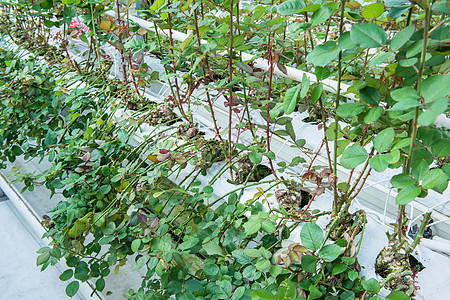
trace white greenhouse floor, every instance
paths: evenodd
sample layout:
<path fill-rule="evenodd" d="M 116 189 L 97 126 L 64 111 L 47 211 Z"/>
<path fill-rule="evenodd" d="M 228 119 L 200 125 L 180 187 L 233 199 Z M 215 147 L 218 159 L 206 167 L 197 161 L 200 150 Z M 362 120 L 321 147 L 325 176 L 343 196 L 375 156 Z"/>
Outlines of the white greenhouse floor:
<path fill-rule="evenodd" d="M 43 246 L 43 242 L 30 230 L 28 225 L 17 211 L 12 203 L 6 197 L 0 200 L 0 239 L 1 243 L 0 250 L 0 300 L 36 300 L 69 299 L 65 293 L 66 283 L 59 280 L 60 271 L 57 268 L 51 267 L 42 272 L 36 265 L 37 250 Z M 71 299 L 84 299 L 79 296 L 76 296 Z"/>

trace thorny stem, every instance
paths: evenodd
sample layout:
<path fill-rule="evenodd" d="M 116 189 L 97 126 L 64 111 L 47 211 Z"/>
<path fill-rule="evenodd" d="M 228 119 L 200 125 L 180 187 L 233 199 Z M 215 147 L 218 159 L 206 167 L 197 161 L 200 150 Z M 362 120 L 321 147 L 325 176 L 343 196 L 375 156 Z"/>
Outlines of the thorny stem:
<path fill-rule="evenodd" d="M 267 109 L 266 116 L 266 130 L 267 148 L 267 152 L 271 152 L 270 143 L 271 138 L 270 135 L 270 105 L 272 86 L 273 74 L 274 68 L 274 64 L 272 54 L 272 47 L 270 39 L 270 34 L 269 37 L 269 44 L 268 44 L 270 56 L 270 63 L 269 78 L 268 99 L 267 105 L 266 108 Z M 279 179 L 273 166 L 272 160 L 269 156 L 268 158 L 270 167 L 272 171 L 272 172 L 277 180 Z"/>
<path fill-rule="evenodd" d="M 360 181 L 364 174 L 366 170 L 369 165 L 369 159 L 367 159 L 365 164 L 358 177 L 355 181 L 352 188 L 348 194 L 350 198 L 350 196 L 355 190 Z M 372 150 L 369 156 L 370 158 L 373 155 L 374 149 L 373 147 Z M 352 197 L 352 198 L 356 197 L 356 195 Z M 370 169 L 369 172 L 367 173 L 370 173 Z"/>
<path fill-rule="evenodd" d="M 208 105 L 210 109 L 211 116 L 216 133 L 219 138 L 222 143 L 224 141 L 223 140 L 220 134 L 215 115 L 214 109 L 212 104 L 210 95 L 209 90 L 206 90 L 206 98 Z M 201 40 L 200 38 L 198 24 L 197 9 L 195 9 L 194 12 L 194 21 L 196 36 L 197 38 L 198 50 L 200 57 L 202 56 L 201 47 Z M 204 84 L 206 85 L 208 84 L 208 80 L 206 75 L 205 64 L 208 60 L 208 56 L 205 52 L 205 57 L 200 62 L 202 70 Z"/>
<path fill-rule="evenodd" d="M 268 47 L 269 57 L 270 68 L 269 69 L 269 83 L 266 110 L 267 108 L 266 117 L 266 132 L 267 146 L 267 150 L 268 154 L 271 150 L 270 145 L 271 138 L 270 131 L 270 107 L 271 97 L 273 78 L 274 67 L 272 42 L 271 39 L 271 33 L 269 33 Z M 269 156 L 268 158 L 270 167 L 273 174 L 276 179 L 279 180 L 279 179 L 276 173 L 276 170 L 274 169 L 272 160 Z M 272 1 L 272 6 L 273 4 L 273 0 Z"/>
<path fill-rule="evenodd" d="M 323 128 L 324 132 L 326 132 L 327 126 L 326 128 L 325 110 L 323 105 L 322 96 L 319 97 L 320 111 L 321 109 Z M 324 135 L 324 140 L 326 148 L 326 150 L 330 171 L 331 173 L 332 167 L 332 163 L 330 151 L 328 141 L 328 139 L 326 135 Z"/>
<path fill-rule="evenodd" d="M 429 221 L 431 218 L 431 212 L 430 212 L 425 213 L 425 214 L 418 232 L 413 242 L 410 246 L 408 245 L 405 250 L 408 253 L 406 254 L 411 254 L 415 248 L 416 248 L 420 241 L 427 226 Z"/>
<path fill-rule="evenodd" d="M 187 117 L 181 102 L 180 90 L 178 82 L 178 78 L 175 76 L 174 80 L 175 82 L 176 97 L 175 102 L 183 116 L 185 118 L 187 122 L 191 123 L 191 119 Z M 169 35 L 170 50 L 173 57 L 174 56 L 174 52 L 173 48 L 174 46 L 173 39 L 172 34 L 173 36 L 172 27 L 172 14 L 170 11 L 168 14 Z M 176 63 L 175 59 L 172 59 L 172 61 L 173 73 L 176 74 Z M 172 6 L 171 5 L 171 1 L 169 0 L 168 3 L 168 7 Z"/>
<path fill-rule="evenodd" d="M 420 96 L 420 93 L 423 73 L 425 66 L 427 43 L 429 32 L 430 22 L 431 18 L 431 14 L 429 5 L 427 2 L 427 6 L 425 9 L 425 25 L 423 35 L 423 40 L 421 57 L 416 86 L 416 89 Z M 416 107 L 414 117 L 410 124 L 411 131 L 409 135 L 411 138 L 410 149 L 407 160 L 406 165 L 404 169 L 404 174 L 408 175 L 411 173 L 411 169 L 413 153 L 417 134 L 418 126 L 419 107 Z M 399 205 L 399 213 L 397 231 L 399 243 L 402 244 L 405 233 L 403 227 L 405 215 L 405 205 Z"/>
<path fill-rule="evenodd" d="M 342 72 L 342 68 L 341 64 L 342 58 L 342 49 L 339 53 L 338 64 L 338 79 L 337 92 L 335 106 L 335 123 L 334 132 L 335 130 L 334 140 L 333 175 L 334 180 L 333 184 L 334 200 L 333 208 L 335 216 L 337 214 L 338 204 L 338 194 L 337 185 L 338 181 L 337 174 L 337 148 L 339 117 L 337 113 L 336 113 L 339 106 L 340 94 L 341 90 Z M 341 36 L 343 32 L 344 16 L 345 0 L 341 2 L 340 23 L 339 30 Z"/>
<path fill-rule="evenodd" d="M 93 46 L 95 49 L 96 54 L 99 67 L 101 68 L 101 64 L 99 51 L 96 38 L 97 36 L 95 24 L 94 17 L 94 8 L 91 2 L 90 7 L 91 15 L 91 19 L 93 30 L 93 35 L 91 39 L 91 44 L 92 42 Z"/>
<path fill-rule="evenodd" d="M 122 40 L 122 33 L 121 31 L 123 30 L 122 21 L 120 14 L 120 7 L 119 0 L 116 0 L 115 3 L 117 12 L 117 21 L 119 26 L 119 30 L 117 36 L 120 44 L 123 45 Z M 122 70 L 125 84 L 127 84 L 127 73 L 125 59 L 124 53 L 123 46 L 119 48 L 119 51 L 121 55 L 122 65 Z"/>
<path fill-rule="evenodd" d="M 230 7 L 229 40 L 230 38 L 229 53 L 229 95 L 228 130 L 228 157 L 230 166 L 229 171 L 230 169 L 230 177 L 233 181 L 232 163 L 231 165 L 232 153 L 232 119 L 233 105 L 232 107 L 233 99 L 233 89 L 232 85 L 233 75 L 233 60 L 232 62 L 233 54 L 233 29 L 234 31 L 233 24 L 233 7 L 235 1 L 231 0 Z"/>

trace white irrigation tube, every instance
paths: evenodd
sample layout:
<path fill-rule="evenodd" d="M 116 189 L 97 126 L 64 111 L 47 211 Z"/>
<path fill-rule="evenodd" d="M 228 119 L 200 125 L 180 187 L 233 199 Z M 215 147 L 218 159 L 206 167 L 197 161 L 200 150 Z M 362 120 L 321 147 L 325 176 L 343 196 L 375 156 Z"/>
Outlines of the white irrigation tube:
<path fill-rule="evenodd" d="M 0 173 L 0 188 L 8 198 L 27 223 L 30 226 L 34 233 L 40 237 L 46 232 L 45 228 L 41 225 L 40 221 L 36 213 L 21 196 L 21 193 L 11 186 L 2 173 Z M 90 283 L 86 282 L 81 282 L 79 289 L 79 292 L 83 298 L 87 299 L 91 299 L 100 300 L 104 298 L 101 294 L 92 287 Z M 51 240 L 50 238 L 41 238 L 46 244 L 50 244 Z M 58 269 L 62 270 L 63 266 Z M 57 263 L 61 265 L 61 262 Z"/>

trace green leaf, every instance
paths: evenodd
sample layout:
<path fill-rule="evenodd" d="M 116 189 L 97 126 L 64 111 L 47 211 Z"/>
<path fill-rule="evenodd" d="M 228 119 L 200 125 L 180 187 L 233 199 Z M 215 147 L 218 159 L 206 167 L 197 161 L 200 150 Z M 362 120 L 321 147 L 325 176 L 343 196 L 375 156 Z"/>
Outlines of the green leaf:
<path fill-rule="evenodd" d="M 388 168 L 389 164 L 382 155 L 375 155 L 369 159 L 369 164 L 371 168 L 378 172 L 382 172 Z"/>
<path fill-rule="evenodd" d="M 406 58 L 410 58 L 415 56 L 421 53 L 423 45 L 423 40 L 416 40 L 410 45 L 409 46 L 406 53 Z"/>
<path fill-rule="evenodd" d="M 323 294 L 316 286 L 312 285 L 310 285 L 308 289 L 310 293 L 308 297 L 308 299 L 316 299 L 321 298 Z"/>
<path fill-rule="evenodd" d="M 353 281 L 357 278 L 358 278 L 358 272 L 356 271 L 349 271 L 348 274 L 350 280 Z"/>
<path fill-rule="evenodd" d="M 442 170 L 443 169 L 435 168 L 437 169 L 432 169 L 425 173 L 423 180 L 422 185 L 424 189 L 430 189 L 436 186 L 443 184 L 448 181 L 449 178 L 447 176 Z"/>
<path fill-rule="evenodd" d="M 343 118 L 350 118 L 360 114 L 361 113 L 367 108 L 366 104 L 360 103 L 345 103 L 338 106 L 337 110 L 337 114 Z"/>
<path fill-rule="evenodd" d="M 270 110 L 269 114 L 270 118 L 275 118 L 281 114 L 284 110 L 284 103 L 282 102 L 278 102 L 280 103 L 276 103 L 276 105 L 271 109 Z M 236 144 L 238 143 L 233 143 Z M 295 110 L 295 107 L 294 108 Z"/>
<path fill-rule="evenodd" d="M 400 190 L 396 198 L 396 204 L 399 205 L 405 205 L 409 203 L 415 199 L 416 197 L 420 195 L 421 191 L 420 187 L 416 185 L 411 185 L 405 187 Z"/>
<path fill-rule="evenodd" d="M 110 185 L 102 185 L 99 189 L 99 190 L 102 195 L 102 196 L 106 196 L 111 190 L 112 189 Z"/>
<path fill-rule="evenodd" d="M 416 90 L 414 88 L 410 87 L 406 87 L 398 89 L 392 91 L 391 94 L 392 99 L 393 99 L 398 102 L 406 100 L 417 100 L 421 97 L 420 96 Z"/>
<path fill-rule="evenodd" d="M 410 298 L 407 294 L 401 291 L 392 291 L 386 298 L 386 299 L 393 300 L 409 300 Z"/>
<path fill-rule="evenodd" d="M 270 275 L 274 277 L 276 277 L 282 273 L 283 272 L 283 268 L 277 265 L 272 265 L 269 271 Z"/>
<path fill-rule="evenodd" d="M 363 101 L 371 105 L 375 105 L 374 106 L 379 104 L 381 99 L 381 94 L 378 89 L 371 87 L 367 86 L 360 90 L 360 96 Z"/>
<path fill-rule="evenodd" d="M 217 298 L 220 299 L 230 299 L 233 288 L 230 281 L 226 280 L 222 280 L 218 282 L 217 283 L 217 288 L 215 293 Z"/>
<path fill-rule="evenodd" d="M 279 14 L 284 15 L 291 15 L 295 14 L 305 7 L 306 6 L 303 0 L 290 0 L 285 2 L 284 2 L 277 6 L 277 10 Z"/>
<path fill-rule="evenodd" d="M 249 158 L 251 162 L 257 165 L 261 163 L 262 161 L 262 154 L 258 152 L 250 152 L 249 154 Z"/>
<path fill-rule="evenodd" d="M 347 265 L 346 265 L 342 263 L 339 263 L 335 265 L 334 266 L 332 270 L 332 275 L 335 275 L 340 274 L 348 269 Z"/>
<path fill-rule="evenodd" d="M 323 89 L 323 84 L 319 84 L 315 86 L 311 93 L 311 101 L 314 102 L 315 102 L 321 97 Z"/>
<path fill-rule="evenodd" d="M 430 163 L 429 163 L 424 159 L 414 164 L 412 169 L 411 174 L 417 181 L 421 181 L 426 173 L 427 171 L 428 173 Z"/>
<path fill-rule="evenodd" d="M 432 75 L 424 80 L 421 85 L 421 93 L 425 100 L 425 104 L 431 102 L 439 98 L 447 97 L 450 93 L 450 75 Z"/>
<path fill-rule="evenodd" d="M 210 186 L 204 186 L 202 190 L 202 192 L 206 194 L 210 194 L 213 193 L 213 188 Z"/>
<path fill-rule="evenodd" d="M 304 72 L 302 79 L 302 81 L 301 85 L 302 85 L 300 93 L 300 98 L 304 98 L 307 94 L 309 90 L 310 84 L 309 76 L 308 78 Z"/>
<path fill-rule="evenodd" d="M 340 51 L 335 49 L 336 45 L 337 44 L 333 41 L 327 41 L 326 43 L 318 45 L 307 55 L 307 62 L 312 64 L 315 66 L 325 66 L 331 63 L 331 61 L 337 58 Z"/>
<path fill-rule="evenodd" d="M 366 281 L 362 281 L 362 284 L 365 290 L 370 293 L 378 293 L 380 290 L 380 286 L 377 280 L 373 278 L 370 279 Z"/>
<path fill-rule="evenodd" d="M 109 236 L 105 236 L 100 239 L 99 242 L 100 245 L 104 245 L 109 243 L 110 242 L 114 239 L 114 236 L 112 235 L 107 235 Z"/>
<path fill-rule="evenodd" d="M 311 26 L 315 26 L 323 23 L 328 20 L 328 19 L 331 15 L 333 10 L 330 6 L 322 6 L 321 8 L 314 12 L 313 16 L 311 18 Z"/>
<path fill-rule="evenodd" d="M 187 280 L 184 284 L 184 288 L 189 292 L 194 293 L 202 289 L 203 287 L 201 283 L 197 280 L 190 279 L 192 280 Z"/>
<path fill-rule="evenodd" d="M 344 32 L 339 36 L 338 43 L 336 49 L 337 50 L 355 50 L 359 47 L 352 41 L 350 34 L 350 32 Z"/>
<path fill-rule="evenodd" d="M 353 145 L 344 150 L 340 162 L 342 166 L 348 169 L 352 169 L 361 164 L 368 158 L 368 154 L 365 148 L 359 145 Z"/>
<path fill-rule="evenodd" d="M 43 253 L 38 256 L 36 260 L 36 265 L 38 266 L 43 264 L 47 262 L 50 258 L 50 253 L 51 252 L 47 251 Z"/>
<path fill-rule="evenodd" d="M 119 129 L 117 136 L 117 138 L 120 142 L 125 143 L 128 141 L 129 137 L 128 133 L 123 129 Z"/>
<path fill-rule="evenodd" d="M 219 272 L 219 267 L 215 264 L 206 264 L 203 270 L 207 278 L 211 279 L 215 277 Z"/>
<path fill-rule="evenodd" d="M 382 52 L 372 59 L 370 60 L 369 65 L 370 66 L 377 66 L 387 61 L 389 61 L 395 56 L 394 53 L 390 52 Z"/>
<path fill-rule="evenodd" d="M 136 264 L 133 268 L 133 272 L 135 270 L 141 269 L 140 268 L 150 260 L 150 256 L 148 255 L 143 255 L 145 256 L 141 256 L 137 261 Z"/>
<path fill-rule="evenodd" d="M 415 28 L 415 27 L 411 25 L 401 30 L 403 31 L 398 32 L 390 42 L 390 46 L 393 51 L 396 51 L 402 47 L 405 43 L 409 41 L 410 38 L 414 32 Z"/>
<path fill-rule="evenodd" d="M 270 268 L 271 264 L 269 260 L 265 259 L 261 260 L 259 260 L 256 264 L 256 266 L 255 264 L 257 270 L 262 271 L 263 271 Z"/>
<path fill-rule="evenodd" d="M 405 59 L 400 61 L 399 64 L 402 67 L 409 67 L 414 65 L 418 62 L 418 58 L 417 58 L 413 57 L 415 58 Z"/>
<path fill-rule="evenodd" d="M 260 289 L 253 291 L 251 294 L 251 299 L 254 300 L 276 300 L 276 299 L 275 295 L 271 294 L 273 293 L 269 291 L 264 289 Z"/>
<path fill-rule="evenodd" d="M 315 273 L 318 260 L 316 257 L 309 255 L 304 255 L 301 260 L 301 264 L 303 269 L 307 272 L 311 273 Z"/>
<path fill-rule="evenodd" d="M 139 249 L 141 245 L 142 241 L 141 239 L 134 239 L 132 243 L 131 244 L 131 249 L 133 252 L 137 252 Z"/>
<path fill-rule="evenodd" d="M 289 135 L 294 142 L 296 139 L 295 131 L 292 124 L 292 121 L 288 121 L 285 126 L 286 131 Z"/>
<path fill-rule="evenodd" d="M 265 220 L 265 221 L 261 223 L 261 229 L 266 232 L 269 233 L 273 233 L 277 231 L 273 223 L 269 220 Z"/>
<path fill-rule="evenodd" d="M 50 251 L 51 256 L 59 259 L 60 258 L 62 257 L 62 253 L 60 249 L 55 247 L 53 248 L 51 248 Z"/>
<path fill-rule="evenodd" d="M 373 141 L 374 148 L 380 153 L 384 152 L 389 149 L 393 142 L 395 137 L 395 133 L 394 128 L 390 127 L 383 130 L 377 134 Z"/>
<path fill-rule="evenodd" d="M 72 282 L 68 284 L 65 290 L 67 296 L 69 297 L 73 297 L 78 292 L 79 288 L 79 282 L 77 281 L 72 281 Z"/>
<path fill-rule="evenodd" d="M 379 17 L 384 11 L 384 5 L 380 3 L 373 3 L 364 7 L 362 11 L 362 16 L 367 19 L 375 19 Z"/>
<path fill-rule="evenodd" d="M 19 156 L 23 154 L 23 150 L 17 145 L 13 145 L 10 151 L 14 156 Z"/>
<path fill-rule="evenodd" d="M 446 111 L 448 106 L 448 99 L 446 98 L 440 98 L 430 103 L 432 104 L 428 104 L 427 110 L 420 113 L 419 117 L 418 118 L 418 123 L 422 125 L 429 126 L 433 124 L 438 116 Z"/>
<path fill-rule="evenodd" d="M 295 109 L 298 97 L 300 92 L 301 86 L 301 84 L 298 84 L 298 85 L 287 90 L 283 101 L 283 107 L 285 114 L 289 114 L 293 112 Z"/>
<path fill-rule="evenodd" d="M 257 271 L 255 266 L 251 265 L 250 265 L 243 269 L 242 275 L 244 278 L 248 278 L 249 279 L 254 277 Z"/>
<path fill-rule="evenodd" d="M 232 255 L 239 264 L 246 265 L 251 263 L 251 257 L 247 255 L 244 251 L 247 250 L 254 250 L 258 253 L 257 256 L 251 256 L 254 257 L 261 257 L 261 256 L 260 252 L 256 249 L 247 249 L 243 250 L 241 249 L 237 249 L 231 252 Z"/>
<path fill-rule="evenodd" d="M 245 288 L 244 286 L 241 286 L 237 287 L 235 291 L 234 291 L 232 296 L 231 299 L 232 300 L 237 300 L 241 299 L 242 295 L 243 296 L 245 292 Z"/>
<path fill-rule="evenodd" d="M 342 251 L 341 247 L 335 244 L 331 244 L 324 246 L 320 251 L 318 255 L 319 257 L 320 258 L 327 262 L 331 262 L 338 258 Z"/>
<path fill-rule="evenodd" d="M 341 294 L 339 299 L 342 300 L 354 300 L 355 298 L 355 293 L 351 291 L 347 291 Z"/>
<path fill-rule="evenodd" d="M 248 222 L 246 222 L 243 226 L 247 235 L 251 235 L 257 232 L 261 229 L 261 225 L 262 221 L 259 217 L 260 216 L 251 216 Z"/>
<path fill-rule="evenodd" d="M 384 110 L 382 107 L 378 107 L 378 106 L 376 107 L 372 107 L 365 113 L 364 118 L 364 122 L 368 124 L 375 123 L 373 122 L 377 121 L 382 114 Z"/>
<path fill-rule="evenodd" d="M 41 8 L 44 9 L 49 9 L 53 7 L 53 0 L 42 0 L 40 4 Z"/>
<path fill-rule="evenodd" d="M 250 257 L 253 258 L 261 257 L 261 253 L 259 249 L 244 249 L 243 252 Z"/>
<path fill-rule="evenodd" d="M 69 270 L 65 270 L 59 277 L 60 280 L 62 281 L 66 281 L 72 278 L 73 274 L 73 270 L 71 269 L 67 269 Z"/>
<path fill-rule="evenodd" d="M 315 69 L 315 74 L 317 78 L 318 82 L 319 81 L 323 80 L 327 78 L 331 75 L 331 73 L 328 67 L 317 66 Z"/>
<path fill-rule="evenodd" d="M 277 300 L 293 299 L 296 295 L 296 288 L 294 284 L 288 279 L 287 279 L 280 284 L 277 290 Z"/>
<path fill-rule="evenodd" d="M 95 285 L 97 290 L 101 292 L 102 291 L 104 290 L 105 286 L 105 282 L 104 278 L 99 278 L 98 280 L 97 278 Z"/>
<path fill-rule="evenodd" d="M 309 249 L 310 250 L 314 251 L 319 249 L 321 245 L 323 238 L 323 233 L 321 228 L 316 224 L 312 222 L 308 222 L 302 227 L 300 235 L 302 243 L 302 245 Z"/>
<path fill-rule="evenodd" d="M 44 147 L 45 146 L 55 145 L 57 142 L 57 136 L 55 132 L 51 130 L 48 130 L 44 140 L 43 143 Z"/>
<path fill-rule="evenodd" d="M 416 181 L 412 178 L 409 176 L 405 174 L 400 174 L 393 176 L 391 179 L 391 183 L 393 187 L 400 189 L 404 187 L 409 186 L 416 184 Z"/>
<path fill-rule="evenodd" d="M 382 47 L 386 42 L 386 32 L 379 26 L 373 23 L 364 23 L 360 24 L 354 24 L 350 32 L 352 41 L 358 45 L 365 48 L 371 48 Z"/>
<path fill-rule="evenodd" d="M 448 15 L 449 13 L 450 15 L 450 5 L 448 1 L 438 1 L 434 3 L 433 2 L 432 9 L 435 12 L 440 12 Z"/>
<path fill-rule="evenodd" d="M 412 5 L 395 5 L 391 7 L 389 11 L 389 16 L 394 19 L 399 17 L 405 13 L 411 6 Z"/>
<path fill-rule="evenodd" d="M 398 102 L 391 108 L 388 110 L 395 111 L 402 111 L 410 109 L 421 105 L 421 103 L 417 100 L 408 99 Z"/>
<path fill-rule="evenodd" d="M 205 251 L 206 251 L 208 255 L 224 255 L 224 253 L 221 247 L 218 245 L 212 242 L 205 244 L 202 246 Z"/>
<path fill-rule="evenodd" d="M 450 156 L 450 140 L 448 139 L 440 139 L 433 142 L 433 144 L 431 146 L 431 153 L 436 157 L 443 157 Z"/>

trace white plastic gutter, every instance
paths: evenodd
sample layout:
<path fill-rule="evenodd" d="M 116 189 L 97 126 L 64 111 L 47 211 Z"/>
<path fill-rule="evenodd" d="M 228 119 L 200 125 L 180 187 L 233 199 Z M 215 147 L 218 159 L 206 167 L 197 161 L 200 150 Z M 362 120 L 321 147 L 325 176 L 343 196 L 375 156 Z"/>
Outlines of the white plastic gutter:
<path fill-rule="evenodd" d="M 0 189 L 2 190 L 24 219 L 26 220 L 27 224 L 40 239 L 46 230 L 41 224 L 39 218 L 33 209 L 29 205 L 26 200 L 22 198 L 20 193 L 9 183 L 0 171 Z M 90 299 L 101 300 L 106 298 L 102 294 L 97 291 L 94 292 L 94 289 L 89 282 L 81 282 L 78 293 L 85 299 Z M 50 244 L 51 240 L 50 238 L 41 238 L 47 245 Z M 60 261 L 56 264 L 60 266 L 58 269 L 60 270 L 65 269 Z"/>
<path fill-rule="evenodd" d="M 291 78 L 296 81 L 301 82 L 303 78 L 303 74 L 307 76 L 311 82 L 317 82 L 317 78 L 314 74 L 297 69 L 292 67 L 286 66 L 286 74 L 281 71 L 276 65 L 273 73 L 280 76 Z M 254 67 L 264 69 L 262 70 L 268 71 L 270 66 L 268 59 L 258 58 L 254 55 L 243 52 L 241 52 L 242 61 L 254 61 L 255 63 Z M 134 16 L 129 15 L 127 18 L 146 30 L 156 32 L 153 23 Z M 338 82 L 330 79 L 326 79 L 322 81 L 325 91 L 335 93 L 337 92 Z M 356 100 L 355 94 L 351 93 L 345 94 L 350 87 L 350 85 L 341 82 L 341 95 L 349 99 Z M 183 42 L 191 35 L 174 30 L 172 30 L 172 39 Z M 169 38 L 170 33 L 170 29 L 158 29 L 158 33 L 163 34 Z M 111 10 L 104 13 L 107 15 L 115 18 L 117 17 L 117 13 Z M 208 44 L 208 40 L 201 40 L 201 44 L 204 45 Z"/>
<path fill-rule="evenodd" d="M 292 67 L 286 66 L 286 73 L 284 73 L 275 65 L 274 74 L 292 79 L 298 82 L 302 82 L 304 74 L 313 83 L 317 82 L 317 78 L 314 74 L 297 69 Z M 123 18 L 131 21 L 143 28 L 149 31 L 162 34 L 169 37 L 170 33 L 170 29 L 156 29 L 153 23 L 143 19 L 130 15 L 124 14 Z M 269 71 L 270 64 L 268 59 L 258 58 L 254 55 L 243 52 L 241 52 L 242 61 L 255 61 L 255 68 L 260 68 L 266 71 Z M 337 93 L 338 87 L 338 82 L 331 79 L 322 80 L 324 90 L 333 93 Z M 445 116 L 445 114 L 441 114 L 437 118 L 434 123 L 435 126 L 450 129 L 450 119 Z M 347 90 L 352 86 L 341 82 L 340 86 L 341 90 L 340 94 L 341 96 L 354 101 L 357 100 L 356 95 L 352 93 L 347 93 Z M 191 35 L 174 30 L 171 33 L 173 39 L 182 42 L 186 40 Z M 116 18 L 118 14 L 114 11 L 111 10 L 104 13 L 107 15 Z M 200 40 L 201 44 L 204 45 L 208 44 L 208 40 Z"/>

